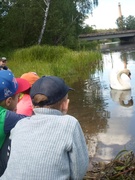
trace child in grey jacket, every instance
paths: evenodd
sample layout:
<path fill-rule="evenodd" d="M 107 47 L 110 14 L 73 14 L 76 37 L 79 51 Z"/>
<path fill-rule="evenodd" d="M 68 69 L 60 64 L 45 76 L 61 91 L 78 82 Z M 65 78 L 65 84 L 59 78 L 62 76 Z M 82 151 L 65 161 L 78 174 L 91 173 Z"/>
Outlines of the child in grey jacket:
<path fill-rule="evenodd" d="M 30 94 L 33 103 L 35 116 L 27 117 L 22 120 L 23 121 L 18 122 L 14 129 L 11 132 L 11 154 L 8 163 L 7 168 L 4 174 L 0 179 L 3 180 L 11 179 L 18 180 L 68 180 L 70 179 L 75 180 L 82 180 L 88 168 L 89 160 L 88 152 L 85 140 L 85 138 L 80 125 L 78 121 L 75 117 L 66 114 L 68 110 L 69 101 L 68 96 L 68 92 L 73 88 L 68 87 L 62 79 L 58 77 L 54 76 L 43 76 L 34 83 L 31 89 Z"/>

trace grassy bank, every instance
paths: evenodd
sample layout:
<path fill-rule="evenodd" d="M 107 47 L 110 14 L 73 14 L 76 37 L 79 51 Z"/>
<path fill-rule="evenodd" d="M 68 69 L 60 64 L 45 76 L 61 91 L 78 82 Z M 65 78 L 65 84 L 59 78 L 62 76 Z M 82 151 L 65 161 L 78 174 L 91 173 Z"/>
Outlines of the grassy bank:
<path fill-rule="evenodd" d="M 32 46 L 32 47 L 21 49 L 16 50 L 11 53 L 10 52 L 10 57 L 8 57 L 8 66 L 14 73 L 16 77 L 18 77 L 22 74 L 29 71 L 33 71 L 37 73 L 39 76 L 46 75 L 54 75 L 62 77 L 67 79 L 74 80 L 77 78 L 84 78 L 88 76 L 88 73 L 94 73 L 96 68 L 98 67 L 99 69 L 100 63 L 102 58 L 100 52 L 88 51 L 81 51 L 79 52 L 70 50 L 66 48 L 57 46 Z"/>

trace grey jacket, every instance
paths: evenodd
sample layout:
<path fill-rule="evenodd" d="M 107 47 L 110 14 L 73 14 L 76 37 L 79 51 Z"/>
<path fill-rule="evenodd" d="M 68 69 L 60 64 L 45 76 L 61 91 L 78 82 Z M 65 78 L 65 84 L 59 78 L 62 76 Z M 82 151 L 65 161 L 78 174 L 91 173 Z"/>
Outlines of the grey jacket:
<path fill-rule="evenodd" d="M 7 168 L 4 174 L 0 179 L 1 180 L 8 180 L 12 179 L 17 180 L 69 180 L 67 179 L 79 180 L 83 179 L 84 175 L 85 175 L 88 168 L 89 161 L 88 152 L 84 136 L 82 130 L 78 121 L 73 117 L 69 115 L 63 115 L 60 111 L 52 109 L 42 108 L 34 108 L 35 115 L 28 117 L 17 123 L 15 127 L 11 132 L 11 152 Z"/>

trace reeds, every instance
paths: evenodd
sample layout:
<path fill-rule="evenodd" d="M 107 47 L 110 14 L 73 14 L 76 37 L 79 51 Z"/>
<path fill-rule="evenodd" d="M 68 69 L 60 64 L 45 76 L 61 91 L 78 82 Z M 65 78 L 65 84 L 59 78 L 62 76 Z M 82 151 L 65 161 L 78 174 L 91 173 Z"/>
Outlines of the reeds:
<path fill-rule="evenodd" d="M 54 75 L 59 76 L 65 78 L 69 78 L 74 77 L 73 79 L 79 78 L 83 78 L 85 76 L 89 77 L 88 76 L 90 71 L 94 72 L 99 65 L 99 61 L 100 62 L 102 58 L 100 52 L 88 51 L 78 51 L 80 52 L 70 50 L 61 46 L 49 46 L 43 45 L 45 46 L 33 46 L 28 48 L 20 49 L 17 50 L 12 53 L 10 58 L 8 62 L 8 66 L 14 73 L 16 77 L 18 77 L 22 74 L 26 72 L 32 71 L 37 73 L 39 76 L 46 75 Z"/>

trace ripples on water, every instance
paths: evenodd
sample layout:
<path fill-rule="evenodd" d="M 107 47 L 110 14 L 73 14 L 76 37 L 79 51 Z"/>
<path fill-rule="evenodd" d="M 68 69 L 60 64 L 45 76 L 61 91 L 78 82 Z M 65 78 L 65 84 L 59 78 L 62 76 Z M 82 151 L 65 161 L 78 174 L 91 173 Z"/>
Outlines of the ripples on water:
<path fill-rule="evenodd" d="M 69 113 L 75 116 L 79 121 L 85 135 L 89 151 L 89 155 L 94 159 L 108 161 L 115 157 L 118 152 L 124 149 L 129 149 L 135 151 L 135 109 L 134 105 L 135 97 L 135 51 L 125 51 L 125 49 L 123 53 L 123 51 L 103 53 L 103 71 L 99 71 L 97 70 L 95 74 L 89 76 L 84 82 L 76 82 L 73 86 L 76 92 L 68 94 L 71 100 L 70 104 Z M 124 66 L 123 64 L 126 60 L 127 64 L 127 68 L 131 70 L 131 81 L 132 89 L 126 92 L 122 91 L 115 91 L 110 89 L 109 82 L 109 74 L 112 68 L 112 67 L 117 68 Z"/>

